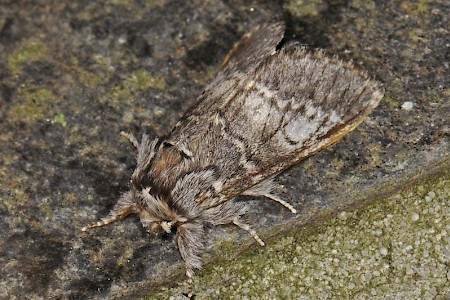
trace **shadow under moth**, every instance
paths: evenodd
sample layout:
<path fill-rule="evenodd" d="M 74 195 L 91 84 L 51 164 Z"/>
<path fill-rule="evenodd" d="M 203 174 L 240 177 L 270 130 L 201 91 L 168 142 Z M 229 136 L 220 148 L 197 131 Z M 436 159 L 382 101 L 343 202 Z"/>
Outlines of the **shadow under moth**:
<path fill-rule="evenodd" d="M 273 178 L 287 168 L 335 142 L 357 127 L 378 104 L 383 96 L 383 89 L 364 72 L 359 71 L 350 63 L 326 56 L 320 51 L 308 51 L 293 42 L 277 49 L 284 34 L 284 23 L 258 24 L 242 38 L 229 53 L 215 79 L 204 89 L 192 111 L 176 125 L 167 137 L 152 140 L 144 133 L 140 142 L 131 134 L 122 133 L 137 150 L 137 165 L 131 177 L 131 190 L 123 194 L 108 216 L 95 223 L 85 226 L 81 230 L 102 226 L 124 218 L 133 213 L 137 213 L 143 226 L 150 234 L 159 235 L 176 231 L 177 244 L 184 263 L 189 287 L 189 297 L 192 293 L 194 271 L 202 266 L 201 254 L 204 247 L 206 225 L 233 224 L 248 232 L 261 246 L 265 244 L 242 218 L 247 211 L 245 203 L 235 201 L 237 196 L 244 195 L 264 197 L 284 206 L 292 212 L 297 213 L 293 206 L 271 192 L 275 186 Z"/>

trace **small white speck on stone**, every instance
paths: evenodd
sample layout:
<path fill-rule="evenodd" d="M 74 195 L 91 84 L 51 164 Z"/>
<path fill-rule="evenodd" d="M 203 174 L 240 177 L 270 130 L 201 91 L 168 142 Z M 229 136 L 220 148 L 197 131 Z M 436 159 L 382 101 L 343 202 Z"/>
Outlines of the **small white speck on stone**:
<path fill-rule="evenodd" d="M 380 249 L 380 253 L 382 256 L 386 256 L 388 254 L 388 250 L 386 248 L 382 248 Z"/>
<path fill-rule="evenodd" d="M 121 44 L 125 44 L 127 40 L 126 41 L 126 37 L 122 36 L 118 38 L 118 43 Z"/>
<path fill-rule="evenodd" d="M 345 211 L 343 211 L 338 214 L 338 219 L 343 220 L 343 221 L 347 220 L 348 216 L 348 213 Z"/>
<path fill-rule="evenodd" d="M 408 111 L 412 110 L 414 106 L 414 103 L 410 101 L 405 101 L 407 102 L 404 102 L 401 106 L 402 109 Z"/>
<path fill-rule="evenodd" d="M 411 220 L 414 222 L 418 221 L 420 217 L 419 218 L 419 214 L 415 213 L 413 213 L 411 217 Z"/>
<path fill-rule="evenodd" d="M 159 106 L 155 106 L 153 109 L 153 114 L 154 112 L 155 116 L 162 116 L 165 112 L 164 108 L 163 108 Z"/>

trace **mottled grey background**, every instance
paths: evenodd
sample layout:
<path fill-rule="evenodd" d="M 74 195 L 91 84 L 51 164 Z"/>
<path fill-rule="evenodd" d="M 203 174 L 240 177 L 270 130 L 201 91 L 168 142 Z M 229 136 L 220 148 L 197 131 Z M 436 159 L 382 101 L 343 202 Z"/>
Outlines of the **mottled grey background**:
<path fill-rule="evenodd" d="M 285 187 L 279 193 L 300 211 L 295 217 L 283 208 L 268 201 L 251 201 L 255 212 L 248 217 L 263 238 L 269 240 L 308 223 L 329 219 L 340 210 L 358 207 L 389 194 L 423 177 L 449 168 L 450 58 L 450 3 L 446 1 L 362 1 L 319 0 L 303 1 L 185 1 L 167 0 L 127 1 L 21 1 L 5 0 L 0 6 L 0 298 L 67 299 L 101 298 L 148 294 L 159 286 L 166 286 L 183 279 L 182 263 L 173 238 L 151 238 L 141 227 L 136 217 L 87 233 L 79 231 L 82 226 L 106 214 L 126 187 L 134 162 L 134 149 L 118 136 L 121 129 L 137 134 L 147 132 L 153 136 L 165 134 L 195 101 L 202 88 L 214 75 L 232 44 L 255 22 L 282 19 L 287 23 L 286 40 L 297 40 L 304 44 L 354 62 L 384 84 L 386 91 L 385 98 L 366 122 L 339 143 L 283 173 L 278 179 Z M 215 261 L 222 253 L 237 254 L 256 244 L 245 233 L 231 226 L 210 229 L 211 239 L 205 256 L 208 262 Z"/>

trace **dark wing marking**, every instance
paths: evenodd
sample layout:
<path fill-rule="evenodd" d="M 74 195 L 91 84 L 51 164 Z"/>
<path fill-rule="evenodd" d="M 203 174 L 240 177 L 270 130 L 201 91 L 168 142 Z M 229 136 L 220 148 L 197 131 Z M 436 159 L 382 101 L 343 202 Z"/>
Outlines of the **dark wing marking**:
<path fill-rule="evenodd" d="M 238 41 L 229 52 L 222 63 L 222 71 L 230 71 L 239 70 L 243 72 L 253 67 L 269 56 L 275 54 L 276 47 L 280 42 L 284 34 L 285 27 L 283 22 L 276 23 L 262 23 L 255 26 Z"/>
<path fill-rule="evenodd" d="M 262 51 L 263 60 L 259 61 L 249 58 L 250 64 L 243 63 L 243 71 L 237 62 L 242 62 L 246 56 L 241 56 L 239 49 L 256 49 L 258 44 L 245 45 L 245 41 L 230 56 L 230 61 L 200 97 L 199 103 L 190 116 L 175 127 L 170 137 L 170 142 L 193 153 L 190 163 L 197 168 L 205 168 L 214 164 L 219 180 L 214 186 L 214 194 L 203 201 L 202 206 L 209 207 L 218 205 L 242 193 L 260 182 L 276 175 L 293 164 L 337 141 L 356 127 L 377 106 L 383 95 L 383 91 L 376 82 L 370 80 L 366 74 L 358 71 L 350 64 L 324 56 L 322 52 L 309 52 L 302 48 L 292 45 L 275 52 L 275 46 L 281 38 L 277 33 L 267 42 L 273 48 Z M 254 37 L 270 37 L 272 32 L 264 32 L 272 26 L 260 26 L 260 31 L 252 31 Z M 249 38 L 250 43 L 261 43 L 260 39 Z"/>

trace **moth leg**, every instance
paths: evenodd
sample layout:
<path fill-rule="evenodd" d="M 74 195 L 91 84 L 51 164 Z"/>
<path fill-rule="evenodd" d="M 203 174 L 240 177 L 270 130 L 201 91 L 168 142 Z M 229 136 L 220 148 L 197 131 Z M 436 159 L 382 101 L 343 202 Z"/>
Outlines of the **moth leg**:
<path fill-rule="evenodd" d="M 140 145 L 136 138 L 133 134 L 122 131 L 121 130 L 120 135 L 124 137 L 138 150 Z"/>
<path fill-rule="evenodd" d="M 81 229 L 83 232 L 88 230 L 88 229 L 97 227 L 101 227 L 119 220 L 123 219 L 135 211 L 135 205 L 132 201 L 131 193 L 127 193 L 122 196 L 111 211 L 107 217 L 105 217 L 98 221 L 85 226 Z"/>
<path fill-rule="evenodd" d="M 188 276 L 187 282 L 188 284 L 188 291 L 187 296 L 189 299 L 193 299 L 194 294 L 193 293 L 193 278 L 192 276 Z"/>
<path fill-rule="evenodd" d="M 237 219 L 234 219 L 233 222 L 235 225 L 248 232 L 261 246 L 265 246 L 265 244 L 262 240 L 257 234 L 248 224 L 244 223 Z"/>
<path fill-rule="evenodd" d="M 277 185 L 273 182 L 273 178 L 268 180 L 264 181 L 254 186 L 250 189 L 242 193 L 242 195 L 255 196 L 262 196 L 277 202 L 279 203 L 288 209 L 294 214 L 298 213 L 292 205 L 275 195 L 271 194 L 272 189 Z"/>
<path fill-rule="evenodd" d="M 200 269 L 202 265 L 201 254 L 203 250 L 204 246 L 203 242 L 204 234 L 204 230 L 203 223 L 197 222 L 188 222 L 182 224 L 178 226 L 177 231 L 177 241 L 178 247 L 180 254 L 184 261 L 185 271 L 187 277 L 188 289 L 188 296 L 191 300 L 193 297 L 193 287 L 194 269 Z"/>
<path fill-rule="evenodd" d="M 288 209 L 294 214 L 298 213 L 297 212 L 295 208 L 289 203 L 278 197 L 272 194 L 264 194 L 260 196 L 263 196 L 269 199 L 270 199 L 279 203 Z"/>

